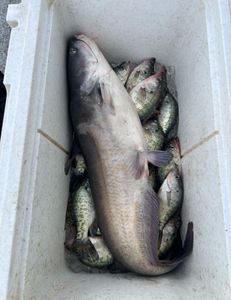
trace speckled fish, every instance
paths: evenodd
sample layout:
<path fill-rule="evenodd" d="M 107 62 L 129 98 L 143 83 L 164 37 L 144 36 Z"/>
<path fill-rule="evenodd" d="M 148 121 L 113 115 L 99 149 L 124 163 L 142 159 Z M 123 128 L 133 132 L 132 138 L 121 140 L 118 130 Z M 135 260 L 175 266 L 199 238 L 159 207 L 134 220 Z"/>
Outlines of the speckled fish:
<path fill-rule="evenodd" d="M 88 180 L 85 180 L 76 192 L 73 193 L 73 211 L 74 217 L 76 224 L 76 239 L 78 243 L 84 242 L 88 240 L 88 235 L 89 229 L 92 225 L 95 220 L 95 212 L 93 200 Z"/>
<path fill-rule="evenodd" d="M 114 67 L 113 68 L 114 71 L 123 84 L 124 86 L 126 82 L 130 73 L 131 69 L 131 63 L 129 61 L 125 61 L 120 64 Z"/>
<path fill-rule="evenodd" d="M 174 168 L 176 169 L 171 170 L 161 186 L 158 192 L 159 202 L 160 202 L 159 207 L 159 225 L 161 231 L 165 225 L 168 221 L 179 208 L 181 207 L 183 199 L 183 184 L 182 179 L 177 168 Z"/>
<path fill-rule="evenodd" d="M 174 97 L 170 94 L 168 93 L 161 104 L 159 111 L 158 118 L 158 122 L 163 131 L 165 135 L 168 135 L 169 131 L 175 127 L 175 132 L 177 132 L 178 122 L 179 119 L 178 104 Z"/>
<path fill-rule="evenodd" d="M 158 257 L 159 215 L 159 202 L 157 196 L 148 182 L 148 162 L 159 166 L 168 163 L 171 158 L 168 152 L 161 151 L 147 152 L 142 126 L 137 113 L 124 86 L 98 48 L 94 41 L 83 35 L 78 35 L 70 40 L 68 58 L 68 74 L 70 94 L 70 109 L 73 126 L 86 162 L 93 197 L 96 209 L 97 220 L 104 240 L 114 258 L 124 265 L 128 270 L 150 276 L 162 274 L 172 270 L 192 251 L 193 237 L 192 223 L 189 223 L 184 254 L 173 261 L 160 261 Z"/>
<path fill-rule="evenodd" d="M 89 237 L 89 239 L 90 243 L 86 246 L 81 256 L 79 256 L 80 261 L 86 265 L 92 267 L 102 268 L 111 265 L 113 262 L 113 258 L 111 254 L 102 237 Z"/>
<path fill-rule="evenodd" d="M 159 183 L 162 184 L 164 180 L 167 176 L 170 171 L 176 168 L 178 169 L 180 174 L 181 174 L 181 154 L 179 138 L 175 138 L 170 141 L 165 148 L 165 150 L 171 152 L 172 154 L 172 159 L 168 165 L 158 168 L 158 173 Z"/>
<path fill-rule="evenodd" d="M 149 120 L 143 125 L 145 141 L 146 141 L 147 149 L 149 151 L 157 150 L 161 150 L 163 146 L 164 142 L 164 135 L 161 128 L 156 120 Z"/>
<path fill-rule="evenodd" d="M 181 225 L 181 221 L 180 218 L 176 218 L 169 220 L 165 226 L 164 227 L 162 233 L 162 237 L 159 249 L 158 254 L 160 258 L 167 254 L 173 245 L 173 243 L 174 243 L 178 233 L 178 231 Z"/>
<path fill-rule="evenodd" d="M 162 87 L 162 76 L 163 72 L 162 71 L 158 73 L 149 77 L 141 82 L 133 88 L 130 92 L 131 99 L 135 106 L 139 116 L 141 120 L 146 120 L 152 116 L 155 112 L 162 98 L 162 92 L 163 94 Z"/>
<path fill-rule="evenodd" d="M 126 88 L 129 93 L 137 84 L 138 84 L 147 78 L 154 74 L 154 70 L 155 58 L 149 58 L 151 59 L 144 60 L 142 63 L 135 67 L 129 76 L 129 77 L 126 84 Z"/>
<path fill-rule="evenodd" d="M 74 165 L 71 170 L 72 170 L 72 174 L 73 174 L 78 177 L 78 176 L 82 176 L 86 175 L 87 170 L 86 165 L 84 158 L 81 154 L 77 154 L 74 162 L 73 163 Z"/>

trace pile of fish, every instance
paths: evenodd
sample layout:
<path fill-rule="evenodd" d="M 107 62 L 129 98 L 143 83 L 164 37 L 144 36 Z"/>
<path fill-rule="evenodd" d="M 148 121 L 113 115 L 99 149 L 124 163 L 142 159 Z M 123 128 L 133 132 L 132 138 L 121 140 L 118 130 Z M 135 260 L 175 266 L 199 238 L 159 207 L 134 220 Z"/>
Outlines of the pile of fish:
<path fill-rule="evenodd" d="M 93 268 L 107 268 L 114 271 L 113 265 L 125 270 L 152 276 L 166 273 L 172 270 L 192 252 L 193 244 L 193 225 L 189 222 L 184 245 L 182 245 L 180 230 L 181 226 L 181 210 L 183 199 L 183 184 L 182 180 L 180 144 L 177 134 L 179 115 L 177 99 L 169 92 L 166 68 L 153 58 L 147 59 L 136 65 L 127 61 L 115 66 L 108 63 L 94 41 L 83 35 L 76 35 L 69 41 L 68 54 L 68 80 L 70 96 L 70 112 L 74 135 L 74 140 L 70 158 L 65 166 L 66 173 L 71 169 L 70 195 L 66 225 L 66 248 L 75 253 L 82 263 Z"/>

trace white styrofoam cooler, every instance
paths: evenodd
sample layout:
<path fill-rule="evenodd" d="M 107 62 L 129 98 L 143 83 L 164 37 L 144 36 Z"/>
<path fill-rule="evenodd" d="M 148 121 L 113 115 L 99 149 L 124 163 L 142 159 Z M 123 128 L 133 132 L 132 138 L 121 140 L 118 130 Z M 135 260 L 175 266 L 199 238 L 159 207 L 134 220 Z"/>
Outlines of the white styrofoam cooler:
<path fill-rule="evenodd" d="M 231 125 L 231 83 L 231 37 L 230 4 L 228 0 L 165 0 L 132 0 L 123 1 L 99 0 L 23 0 L 21 4 L 10 6 L 7 19 L 12 29 L 5 79 L 8 95 L 0 153 L 0 299 L 111 299 L 156 299 L 160 300 L 195 299 L 231 299 Z M 84 33 L 94 38 L 109 60 L 132 59 L 136 61 L 145 57 L 154 56 L 164 64 L 175 66 L 180 112 L 179 135 L 182 147 L 185 196 L 183 212 L 184 224 L 189 220 L 194 221 L 195 241 L 193 255 L 177 270 L 165 276 L 148 278 L 130 274 L 102 274 L 72 273 L 65 264 L 64 251 L 64 226 L 68 192 L 69 178 L 64 175 L 64 165 L 70 145 L 70 128 L 68 118 L 65 64 L 66 44 L 68 37 L 76 31 Z"/>

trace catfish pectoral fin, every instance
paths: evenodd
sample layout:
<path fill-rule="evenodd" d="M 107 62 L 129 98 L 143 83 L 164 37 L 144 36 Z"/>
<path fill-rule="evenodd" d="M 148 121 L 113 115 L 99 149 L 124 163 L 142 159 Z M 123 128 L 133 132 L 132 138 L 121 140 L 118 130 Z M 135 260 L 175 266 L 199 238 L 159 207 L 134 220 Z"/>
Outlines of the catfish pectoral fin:
<path fill-rule="evenodd" d="M 170 162 L 172 158 L 172 154 L 170 152 L 166 151 L 159 150 L 155 150 L 155 151 L 148 152 L 147 157 L 148 162 L 149 162 L 154 165 L 158 167 L 160 167 L 166 165 Z"/>

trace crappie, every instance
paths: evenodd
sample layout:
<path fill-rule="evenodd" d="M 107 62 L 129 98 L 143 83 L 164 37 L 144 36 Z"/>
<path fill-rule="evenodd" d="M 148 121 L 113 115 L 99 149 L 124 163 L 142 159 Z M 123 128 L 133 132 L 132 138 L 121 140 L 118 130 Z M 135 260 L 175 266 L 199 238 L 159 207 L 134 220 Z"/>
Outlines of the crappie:
<path fill-rule="evenodd" d="M 160 126 L 165 135 L 169 135 L 167 134 L 174 128 L 175 130 L 173 131 L 177 132 L 177 130 L 179 118 L 178 104 L 174 97 L 170 94 L 168 93 L 165 97 L 160 107 L 159 112 L 160 112 L 157 119 Z M 172 135 L 171 137 L 167 137 L 169 138 L 173 137 Z"/>
<path fill-rule="evenodd" d="M 142 63 L 135 67 L 129 76 L 129 77 L 126 84 L 126 88 L 129 93 L 137 84 L 138 84 L 147 78 L 154 74 L 154 70 L 155 58 L 149 58 L 151 59 L 144 60 Z"/>
<path fill-rule="evenodd" d="M 166 150 L 172 153 L 172 159 L 168 165 L 158 168 L 158 173 L 159 183 L 162 184 L 164 180 L 167 176 L 170 171 L 176 168 L 178 169 L 180 174 L 181 174 L 181 154 L 179 138 L 174 138 L 169 142 L 165 148 L 165 150 Z"/>
<path fill-rule="evenodd" d="M 76 224 L 76 240 L 79 242 L 84 242 L 88 239 L 88 235 L 89 229 L 92 225 L 96 218 L 93 200 L 88 180 L 85 180 L 83 183 L 76 192 L 73 193 L 73 211 L 74 217 Z"/>
<path fill-rule="evenodd" d="M 113 258 L 111 254 L 102 237 L 89 237 L 89 242 L 83 251 L 81 256 L 79 256 L 80 261 L 86 265 L 92 267 L 96 267 L 100 268 L 108 266 L 112 264 L 113 262 Z"/>
<path fill-rule="evenodd" d="M 172 170 L 171 170 L 161 186 L 158 192 L 159 202 L 160 200 L 159 207 L 159 227 L 161 231 L 165 225 L 168 221 L 179 208 L 181 207 L 183 199 L 183 184 L 182 179 L 177 168 L 176 168 Z"/>
<path fill-rule="evenodd" d="M 124 86 L 126 82 L 130 73 L 131 69 L 131 63 L 127 61 L 125 61 L 120 64 L 114 67 L 113 68 L 114 71 L 123 84 Z"/>
<path fill-rule="evenodd" d="M 162 131 L 162 130 L 158 124 L 159 123 L 155 120 L 150 120 L 143 125 L 145 141 L 146 141 L 147 149 L 149 151 L 157 150 L 161 150 L 163 146 L 164 142 L 164 135 Z"/>
<path fill-rule="evenodd" d="M 68 74 L 70 94 L 70 109 L 73 126 L 86 162 L 91 188 L 96 210 L 97 220 L 104 240 L 114 258 L 124 265 L 128 270 L 150 276 L 162 274 L 171 271 L 192 251 L 193 237 L 192 223 L 189 224 L 186 241 L 185 253 L 173 261 L 160 261 L 158 257 L 159 216 L 159 201 L 148 181 L 148 162 L 158 166 L 168 163 L 171 157 L 168 153 L 161 151 L 147 152 L 142 126 L 136 111 L 125 88 L 96 45 L 92 40 L 83 35 L 78 35 L 70 40 L 68 52 Z"/>
<path fill-rule="evenodd" d="M 78 177 L 78 176 L 82 176 L 86 175 L 87 170 L 86 165 L 84 158 L 81 154 L 77 154 L 74 162 L 73 163 L 74 165 L 71 170 L 72 170 L 72 174 L 73 174 Z"/>
<path fill-rule="evenodd" d="M 157 108 L 162 98 L 162 83 L 161 78 L 163 73 L 161 72 L 154 75 L 153 75 L 144 80 L 134 87 L 130 92 L 131 99 L 135 106 L 139 116 L 141 120 L 146 120 L 152 116 Z"/>
<path fill-rule="evenodd" d="M 180 218 L 176 218 L 168 221 L 168 222 L 164 227 L 162 233 L 162 237 L 160 246 L 158 251 L 158 255 L 160 258 L 167 254 L 173 245 L 177 236 L 179 228 L 180 228 L 181 224 Z"/>

